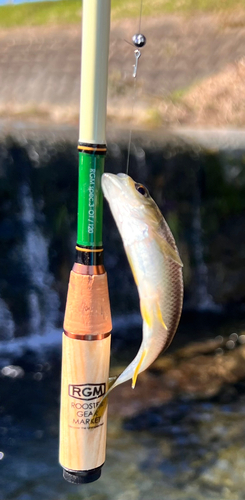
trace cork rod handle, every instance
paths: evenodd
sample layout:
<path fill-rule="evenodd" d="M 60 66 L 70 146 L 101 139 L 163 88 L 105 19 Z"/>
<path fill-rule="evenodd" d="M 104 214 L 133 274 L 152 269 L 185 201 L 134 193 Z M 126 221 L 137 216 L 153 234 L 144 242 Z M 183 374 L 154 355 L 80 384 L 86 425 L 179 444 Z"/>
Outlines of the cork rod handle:
<path fill-rule="evenodd" d="M 62 373 L 60 423 L 60 444 L 59 459 L 64 471 L 64 477 L 72 482 L 78 483 L 89 482 L 95 480 L 95 475 L 100 473 L 100 469 L 105 460 L 107 416 L 107 409 L 102 416 L 93 418 L 94 412 L 100 400 L 107 390 L 109 373 L 111 317 L 106 273 L 96 275 L 82 274 L 79 264 L 75 264 L 70 276 L 64 324 L 62 351 Z"/>

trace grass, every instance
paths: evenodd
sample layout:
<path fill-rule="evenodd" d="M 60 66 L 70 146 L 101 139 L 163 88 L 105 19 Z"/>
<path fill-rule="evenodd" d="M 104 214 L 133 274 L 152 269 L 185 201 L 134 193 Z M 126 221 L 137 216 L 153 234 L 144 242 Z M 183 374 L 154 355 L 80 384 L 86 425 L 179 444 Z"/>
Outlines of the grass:
<path fill-rule="evenodd" d="M 174 104 L 177 104 L 181 102 L 186 95 L 202 83 L 202 80 L 195 79 L 191 84 L 192 85 L 188 85 L 182 88 L 179 88 L 175 90 L 171 93 L 169 94 L 168 99 L 170 101 Z"/>
<path fill-rule="evenodd" d="M 156 0 L 148 1 L 144 0 L 143 3 L 142 15 L 149 16 L 155 16 L 166 13 L 177 13 L 192 14 L 198 12 L 223 12 L 236 9 L 241 10 L 245 10 L 245 0 L 222 0 L 218 2 L 215 0 Z M 140 4 L 139 0 L 112 0 L 112 18 L 134 17 L 138 17 Z"/>
<path fill-rule="evenodd" d="M 143 120 L 143 124 L 148 128 L 152 129 L 159 128 L 163 123 L 163 119 L 162 115 L 158 109 L 159 108 L 153 107 L 149 108 L 148 109 L 145 117 Z"/>
<path fill-rule="evenodd" d="M 81 21 L 82 2 L 79 0 L 63 0 L 61 1 L 51 2 L 31 3 L 15 5 L 8 5 L 0 7 L 0 26 L 3 28 L 22 26 L 45 25 L 69 24 L 78 23 Z"/>
<path fill-rule="evenodd" d="M 169 101 L 170 99 L 173 104 L 178 104 L 190 89 L 190 86 L 188 86 L 188 87 L 180 89 L 178 89 L 172 92 L 169 96 Z"/>
<path fill-rule="evenodd" d="M 61 1 L 0 6 L 0 27 L 5 28 L 21 26 L 46 25 L 63 25 L 80 23 L 82 6 L 82 0 L 59 0 Z M 143 16 L 155 16 L 166 13 L 179 13 L 192 14 L 196 12 L 224 12 L 236 9 L 245 11 L 245 0 L 222 0 L 222 2 L 217 2 L 217 0 L 153 0 L 150 2 L 146 0 L 143 3 Z M 129 17 L 139 17 L 140 5 L 139 0 L 112 0 L 112 19 L 117 19 Z"/>

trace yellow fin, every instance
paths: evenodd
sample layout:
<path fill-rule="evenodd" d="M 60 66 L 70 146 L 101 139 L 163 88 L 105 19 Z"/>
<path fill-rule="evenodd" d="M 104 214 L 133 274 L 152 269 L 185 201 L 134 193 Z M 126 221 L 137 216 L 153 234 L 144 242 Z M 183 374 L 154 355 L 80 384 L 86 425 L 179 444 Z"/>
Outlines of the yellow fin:
<path fill-rule="evenodd" d="M 134 374 L 132 380 L 132 388 L 134 388 L 136 383 L 137 378 L 139 373 L 140 368 L 145 357 L 147 353 L 147 349 L 144 349 L 141 356 L 140 360 L 134 372 Z"/>
<path fill-rule="evenodd" d="M 183 264 L 181 260 L 177 251 L 162 237 L 160 238 L 159 236 L 158 241 L 158 243 L 162 250 L 165 255 L 169 258 L 171 258 L 171 259 L 182 267 L 183 267 Z"/>
<path fill-rule="evenodd" d="M 168 329 L 163 319 L 162 314 L 159 303 L 157 303 L 157 317 L 166 330 L 168 330 Z"/>
<path fill-rule="evenodd" d="M 132 259 L 131 258 L 131 257 L 127 251 L 126 254 L 127 252 L 127 257 L 129 262 L 132 273 L 137 287 L 138 287 L 138 281 L 135 270 Z"/>
<path fill-rule="evenodd" d="M 96 410 L 90 420 L 89 427 L 89 429 L 91 429 L 98 426 L 98 423 L 103 416 L 106 410 L 107 406 L 107 396 L 108 395 L 104 396 Z"/>
<path fill-rule="evenodd" d="M 140 304 L 141 313 L 144 321 L 146 322 L 150 329 L 152 327 L 154 318 L 154 311 L 149 308 L 148 304 L 141 299 Z"/>
<path fill-rule="evenodd" d="M 108 381 L 108 388 L 106 393 L 102 398 L 98 406 L 94 412 L 92 417 L 90 421 L 89 428 L 90 429 L 97 427 L 98 424 L 96 418 L 102 418 L 104 414 L 107 407 L 107 399 L 108 395 L 113 388 L 116 381 L 118 377 L 110 377 Z"/>

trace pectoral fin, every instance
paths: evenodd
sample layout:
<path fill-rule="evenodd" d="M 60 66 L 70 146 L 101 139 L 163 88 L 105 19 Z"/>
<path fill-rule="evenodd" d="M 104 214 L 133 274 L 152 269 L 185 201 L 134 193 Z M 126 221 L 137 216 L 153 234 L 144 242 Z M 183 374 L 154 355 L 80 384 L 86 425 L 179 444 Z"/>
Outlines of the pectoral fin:
<path fill-rule="evenodd" d="M 134 374 L 132 380 L 132 388 L 135 388 L 136 381 L 138 376 L 141 365 L 147 354 L 147 349 L 144 349 L 141 356 L 140 360 L 134 372 Z"/>
<path fill-rule="evenodd" d="M 182 267 L 183 267 L 183 264 L 180 258 L 178 253 L 164 238 L 159 236 L 157 239 L 159 245 L 165 255 L 172 260 Z"/>

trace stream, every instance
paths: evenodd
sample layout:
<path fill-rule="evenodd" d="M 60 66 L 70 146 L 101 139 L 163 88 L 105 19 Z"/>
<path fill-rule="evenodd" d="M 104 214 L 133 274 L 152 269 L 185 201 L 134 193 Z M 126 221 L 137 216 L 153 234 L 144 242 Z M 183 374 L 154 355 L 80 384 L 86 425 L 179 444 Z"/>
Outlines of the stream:
<path fill-rule="evenodd" d="M 139 142 L 133 143 L 130 173 L 136 180 L 145 183 L 165 216 L 174 234 L 184 265 L 185 295 L 183 313 L 177 334 L 170 348 L 147 373 L 141 375 L 133 392 L 127 383 L 112 392 L 109 402 L 107 457 L 101 477 L 97 482 L 82 486 L 74 486 L 64 481 L 58 461 L 58 441 L 61 341 L 62 328 L 69 273 L 73 263 L 76 234 L 77 186 L 77 147 L 71 142 L 50 143 L 40 140 L 17 142 L 9 138 L 0 142 L 0 472 L 0 500 L 161 500 L 243 499 L 245 486 L 245 454 L 244 445 L 245 423 L 245 328 L 244 309 L 245 285 L 245 186 L 244 153 L 242 149 L 211 151 L 177 141 L 152 144 L 143 149 Z M 115 224 L 105 203 L 104 212 L 104 231 L 105 263 L 108 277 L 113 323 L 111 369 L 116 374 L 134 357 L 141 339 L 141 322 L 137 292 Z M 117 142 L 109 143 L 106 170 L 118 173 L 125 168 L 126 148 Z"/>

